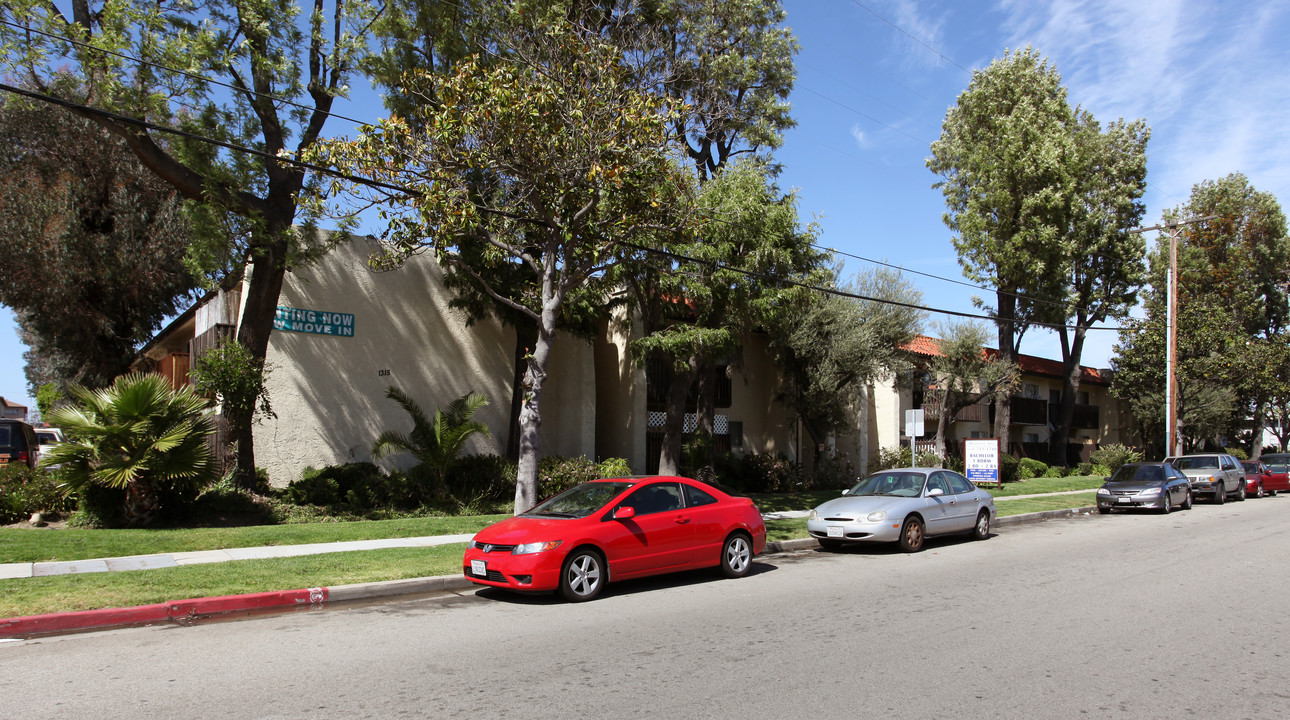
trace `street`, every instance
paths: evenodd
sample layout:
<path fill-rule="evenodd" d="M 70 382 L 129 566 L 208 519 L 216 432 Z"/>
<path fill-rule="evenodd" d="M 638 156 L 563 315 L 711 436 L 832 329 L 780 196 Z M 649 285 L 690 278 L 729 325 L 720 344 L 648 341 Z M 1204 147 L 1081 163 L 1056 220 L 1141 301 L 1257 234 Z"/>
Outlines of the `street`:
<path fill-rule="evenodd" d="M 1290 569 L 1290 497 L 1282 496 L 1180 512 L 1112 514 L 1005 527 L 983 543 L 958 538 L 931 540 L 920 554 L 906 555 L 884 546 L 829 553 L 814 550 L 761 557 L 748 578 L 730 581 L 708 571 L 611 585 L 603 599 L 575 606 L 548 596 L 515 596 L 492 590 L 204 624 L 127 629 L 0 644 L 0 717 L 273 718 L 327 717 L 754 718 L 1283 718 L 1290 715 Z"/>

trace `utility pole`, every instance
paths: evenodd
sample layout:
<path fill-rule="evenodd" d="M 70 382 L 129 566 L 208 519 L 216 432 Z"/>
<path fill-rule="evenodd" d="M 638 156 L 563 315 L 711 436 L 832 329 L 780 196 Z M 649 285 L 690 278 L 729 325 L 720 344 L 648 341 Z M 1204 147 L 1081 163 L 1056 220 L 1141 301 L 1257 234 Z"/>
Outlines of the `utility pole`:
<path fill-rule="evenodd" d="M 1180 227 L 1216 219 L 1218 214 L 1203 217 L 1180 221 L 1174 221 L 1158 225 L 1130 230 L 1129 233 L 1140 233 L 1155 230 L 1164 232 L 1169 238 L 1169 267 L 1167 273 L 1167 316 L 1166 327 L 1167 339 L 1165 413 L 1165 457 L 1181 455 L 1181 448 L 1178 444 L 1176 359 L 1177 337 L 1177 235 Z"/>

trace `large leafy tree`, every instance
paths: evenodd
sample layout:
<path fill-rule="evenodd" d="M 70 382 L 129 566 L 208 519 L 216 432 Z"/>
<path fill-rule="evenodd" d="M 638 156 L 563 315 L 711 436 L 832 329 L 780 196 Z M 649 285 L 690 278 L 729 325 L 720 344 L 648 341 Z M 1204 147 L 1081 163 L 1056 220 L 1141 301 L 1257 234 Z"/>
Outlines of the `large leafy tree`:
<path fill-rule="evenodd" d="M 178 313 L 198 283 L 185 264 L 189 228 L 177 193 L 139 163 L 122 141 L 86 120 L 13 96 L 0 105 L 0 302 L 14 310 L 27 351 L 26 375 L 32 389 L 51 382 L 65 388 L 73 383 L 100 388 L 128 369 L 138 345 L 149 339 L 165 317 Z"/>
<path fill-rule="evenodd" d="M 776 302 L 787 303 L 786 310 L 773 316 L 768 326 L 773 353 L 785 379 L 782 398 L 819 448 L 832 434 L 854 426 L 855 410 L 865 387 L 880 376 L 900 374 L 910 363 L 906 352 L 902 350 L 919 330 L 923 314 L 915 308 L 921 301 L 921 293 L 899 273 L 881 268 L 856 275 L 845 283 L 827 282 L 836 293 L 797 293 L 787 298 L 777 298 Z"/>
<path fill-rule="evenodd" d="M 1146 144 L 1150 134 L 1143 121 L 1116 121 L 1103 128 L 1088 112 L 1078 112 L 1072 128 L 1074 163 L 1063 247 L 1064 311 L 1052 316 L 1062 345 L 1063 383 L 1058 417 L 1050 444 L 1050 463 L 1064 466 L 1067 461 L 1067 446 L 1081 379 L 1082 353 L 1087 334 L 1094 325 L 1113 318 L 1124 318 L 1137 301 L 1137 292 L 1145 280 L 1145 242 L 1141 235 L 1129 231 L 1139 225 L 1146 208 L 1141 199 L 1146 185 Z"/>
<path fill-rule="evenodd" d="M 1074 139 L 1070 129 L 1074 118 L 1058 71 L 1030 47 L 1008 54 L 973 74 L 971 83 L 945 115 L 940 138 L 932 144 L 928 167 L 943 179 L 935 185 L 942 190 L 948 209 L 944 217 L 967 278 L 994 286 L 999 349 L 1007 361 L 1017 362 L 1021 338 L 1045 302 L 1062 297 L 1061 287 L 1064 277 L 1063 235 L 1070 202 Z M 1008 402 L 1002 402 L 996 415 L 995 434 L 1006 440 L 1010 436 L 1011 414 Z"/>
<path fill-rule="evenodd" d="M 928 364 L 931 386 L 927 389 L 937 413 L 935 440 L 936 455 L 946 457 L 946 437 L 959 412 L 984 400 L 1006 398 L 1016 386 L 1020 375 L 1017 365 L 985 350 L 988 333 L 982 325 L 968 322 L 944 326 L 939 331 L 938 353 Z"/>
<path fill-rule="evenodd" d="M 338 1 L 329 8 L 320 0 L 304 6 L 285 0 L 215 0 L 205 3 L 77 0 L 64 9 L 42 0 L 9 0 L 0 16 L 24 29 L 0 25 L 6 63 L 43 93 L 74 102 L 68 109 L 120 138 L 149 170 L 185 198 L 199 205 L 195 257 L 217 260 L 235 254 L 232 264 L 249 272 L 238 339 L 259 360 L 265 355 L 283 277 L 290 263 L 300 261 L 315 234 L 294 232 L 299 196 L 306 183 L 306 168 L 287 161 L 319 141 L 333 105 L 368 46 L 363 27 L 377 7 Z M 250 486 L 255 476 L 250 421 L 242 421 L 232 429 L 238 444 L 239 481 Z M 164 126 L 250 148 L 260 153 L 227 152 L 185 136 L 165 140 Z M 85 94 L 71 97 L 50 80 L 56 67 L 76 73 Z"/>
<path fill-rule="evenodd" d="M 1243 431 L 1252 430 L 1256 449 L 1269 411 L 1277 403 L 1287 371 L 1283 349 L 1287 342 L 1287 284 L 1290 280 L 1290 246 L 1284 214 L 1273 195 L 1255 190 L 1243 175 L 1233 174 L 1216 181 L 1204 181 L 1194 187 L 1188 203 L 1164 214 L 1167 221 L 1216 216 L 1203 222 L 1178 226 L 1178 349 L 1176 357 L 1179 415 L 1184 446 L 1188 449 L 1234 441 Z M 1152 432 L 1147 439 L 1163 434 L 1164 369 L 1160 359 L 1165 356 L 1167 242 L 1162 242 L 1151 256 L 1151 286 L 1145 294 L 1146 318 L 1128 323 L 1112 363 L 1117 370 L 1116 393 L 1130 402 L 1141 425 Z"/>
<path fill-rule="evenodd" d="M 505 62 L 463 61 L 446 77 L 422 71 L 407 74 L 403 92 L 422 97 L 414 122 L 395 116 L 365 130 L 357 141 L 325 143 L 316 155 L 348 171 L 387 185 L 349 187 L 389 204 L 391 254 L 419 252 L 431 243 L 442 261 L 474 276 L 494 299 L 526 316 L 538 331 L 525 376 L 515 508 L 518 513 L 535 504 L 542 394 L 558 326 L 568 298 L 618 261 L 624 244 L 679 225 L 676 208 L 691 186 L 674 164 L 667 131 L 668 113 L 660 97 L 642 89 L 617 49 L 552 13 L 517 17 Z M 511 295 L 489 284 L 485 266 L 520 263 L 531 271 L 531 280 Z M 480 192 L 480 172 L 487 174 L 486 192 Z M 478 255 L 462 251 L 464 247 L 483 248 Z"/>

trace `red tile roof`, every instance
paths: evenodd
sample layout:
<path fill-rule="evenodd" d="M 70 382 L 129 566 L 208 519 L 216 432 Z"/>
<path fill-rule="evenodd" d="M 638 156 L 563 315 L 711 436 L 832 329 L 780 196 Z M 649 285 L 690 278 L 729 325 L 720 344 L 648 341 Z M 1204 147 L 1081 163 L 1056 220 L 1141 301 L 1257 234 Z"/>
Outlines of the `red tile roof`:
<path fill-rule="evenodd" d="M 1018 363 L 1022 374 L 1037 375 L 1060 379 L 1064 375 L 1062 362 L 1029 355 L 1020 355 Z M 940 355 L 940 339 L 919 335 L 901 348 L 916 354 L 927 357 L 936 357 Z M 1112 382 L 1105 372 L 1088 366 L 1081 366 L 1081 384 L 1086 383 L 1109 386 Z M 998 355 L 999 351 L 992 348 L 982 348 L 983 353 L 993 357 Z"/>

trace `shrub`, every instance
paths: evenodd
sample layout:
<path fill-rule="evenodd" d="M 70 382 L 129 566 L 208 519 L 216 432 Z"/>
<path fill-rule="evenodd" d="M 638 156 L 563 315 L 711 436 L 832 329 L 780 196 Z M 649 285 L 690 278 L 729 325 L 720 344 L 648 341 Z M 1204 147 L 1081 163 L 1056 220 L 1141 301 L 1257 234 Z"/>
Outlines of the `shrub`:
<path fill-rule="evenodd" d="M 1142 454 L 1132 448 L 1119 444 L 1108 444 L 1100 447 L 1090 454 L 1091 463 L 1113 470 L 1123 464 L 1142 461 Z"/>
<path fill-rule="evenodd" d="M 906 447 L 882 448 L 869 461 L 866 474 L 872 474 L 880 471 L 898 467 L 907 467 L 912 465 L 912 454 L 910 448 Z"/>
<path fill-rule="evenodd" d="M 625 458 L 608 458 L 599 462 L 598 469 L 601 478 L 613 478 L 628 477 L 633 474 L 632 468 Z"/>
<path fill-rule="evenodd" d="M 956 456 L 951 456 L 948 460 L 946 467 L 948 469 L 961 474 L 965 474 L 965 461 L 962 457 Z"/>
<path fill-rule="evenodd" d="M 821 456 L 815 467 L 815 471 L 811 483 L 814 489 L 836 489 L 851 487 L 857 482 L 859 478 L 854 466 L 845 453 L 838 453 L 832 456 Z"/>
<path fill-rule="evenodd" d="M 26 464 L 9 464 L 0 467 L 0 523 L 10 523 L 25 519 L 37 512 L 62 515 L 75 511 L 77 503 L 76 497 L 67 493 L 61 486 L 62 480 L 57 470 L 30 469 Z"/>
<path fill-rule="evenodd" d="M 549 456 L 541 459 L 538 464 L 538 477 L 537 496 L 543 500 L 576 485 L 600 478 L 599 466 L 593 461 L 581 456 L 569 458 L 558 456 Z"/>
<path fill-rule="evenodd" d="M 1061 466 L 1054 465 L 1049 467 L 1042 477 L 1049 478 L 1060 478 L 1065 477 L 1069 474 L 1069 469 Z"/>
<path fill-rule="evenodd" d="M 717 457 L 715 462 L 716 480 L 738 491 L 752 493 L 790 492 L 803 489 L 806 485 L 800 466 L 769 453 L 749 453 L 742 455 L 724 454 Z"/>
<path fill-rule="evenodd" d="M 1019 460 L 1013 456 L 1005 453 L 1000 455 L 1000 473 L 1002 482 L 1015 482 L 1019 480 Z"/>
<path fill-rule="evenodd" d="M 931 451 L 926 451 L 918 454 L 916 465 L 919 467 L 944 467 L 944 462 L 941 456 Z"/>
<path fill-rule="evenodd" d="M 346 506 L 356 509 L 370 509 L 380 507 L 411 507 L 417 504 L 411 484 L 403 474 L 386 475 L 379 467 L 369 462 L 360 462 L 325 467 L 319 471 L 311 467 L 303 470 L 301 479 L 293 482 L 285 489 L 284 496 L 288 501 L 297 505 Z"/>
<path fill-rule="evenodd" d="M 1018 468 L 1017 475 L 1020 480 L 1029 479 L 1042 476 L 1048 469 L 1047 464 L 1035 459 L 1029 458 L 1023 458 L 1018 461 Z"/>
<path fill-rule="evenodd" d="M 1242 448 L 1234 447 L 1232 448 L 1225 448 L 1224 452 L 1236 458 L 1237 460 L 1244 461 L 1249 459 L 1248 453 Z"/>
<path fill-rule="evenodd" d="M 485 454 L 460 457 L 447 477 L 447 487 L 449 496 L 461 505 L 477 506 L 482 503 L 503 502 L 514 498 L 517 468 L 515 463 L 497 455 Z"/>
<path fill-rule="evenodd" d="M 1113 472 L 1105 466 L 1092 462 L 1084 462 L 1079 464 L 1077 470 L 1079 475 L 1093 477 L 1109 477 Z"/>

